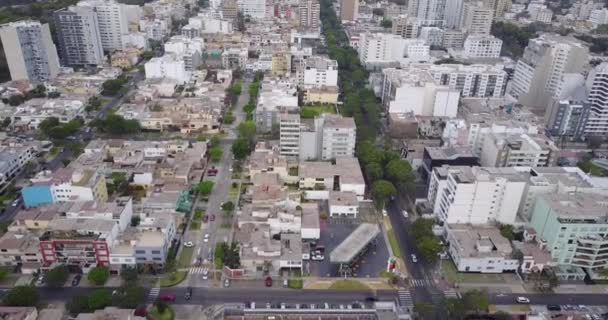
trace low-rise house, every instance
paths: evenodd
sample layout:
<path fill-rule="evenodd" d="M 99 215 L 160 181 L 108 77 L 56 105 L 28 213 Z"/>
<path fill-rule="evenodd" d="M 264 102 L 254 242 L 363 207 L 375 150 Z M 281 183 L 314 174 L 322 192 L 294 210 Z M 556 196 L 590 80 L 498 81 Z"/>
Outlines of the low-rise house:
<path fill-rule="evenodd" d="M 264 173 L 276 173 L 283 182 L 288 181 L 288 165 L 286 157 L 279 154 L 278 148 L 268 148 L 259 144 L 251 155 L 248 166 L 249 174 L 253 179 L 257 175 Z"/>
<path fill-rule="evenodd" d="M 84 116 L 84 104 L 81 100 L 67 99 L 55 99 L 38 98 L 32 99 L 17 107 L 11 107 L 13 111 L 11 126 L 16 130 L 36 130 L 42 121 L 52 117 L 57 118 L 60 123 L 66 123 L 80 116 Z"/>
<path fill-rule="evenodd" d="M 344 216 L 353 218 L 357 217 L 359 209 L 359 202 L 355 193 L 351 191 L 342 192 L 340 191 L 330 191 L 329 196 L 329 211 L 330 217 L 337 217 Z"/>
<path fill-rule="evenodd" d="M 320 239 L 320 220 L 319 205 L 316 203 L 301 203 L 302 213 L 301 234 L 302 240 L 316 240 Z"/>
<path fill-rule="evenodd" d="M 36 235 L 28 231 L 25 230 L 18 232 L 9 231 L 0 237 L 0 265 L 5 266 L 19 267 L 23 273 L 32 273 L 40 267 L 40 263 L 41 257 L 39 251 L 39 241 Z"/>
<path fill-rule="evenodd" d="M 516 271 L 519 267 L 519 260 L 511 254 L 514 252 L 508 239 L 504 238 L 496 227 L 486 226 L 481 226 L 459 225 L 456 224 L 452 225 L 448 225 L 446 229 L 449 252 L 459 272 L 500 273 L 507 271 Z"/>
<path fill-rule="evenodd" d="M 365 183 L 360 166 L 356 158 L 337 158 L 334 165 L 330 162 L 300 162 L 299 171 L 299 178 L 300 176 L 299 187 L 302 189 L 344 191 L 352 191 L 360 198 L 364 197 L 365 189 Z M 339 190 L 335 190 L 334 186 L 338 186 Z"/>
<path fill-rule="evenodd" d="M 140 56 L 143 52 L 143 50 L 134 47 L 130 47 L 119 51 L 115 51 L 111 56 L 111 66 L 116 67 L 126 70 L 133 68 L 136 65 L 140 58 Z"/>
<path fill-rule="evenodd" d="M 38 319 L 38 310 L 34 307 L 20 307 L 0 306 L 0 318 L 10 320 L 34 320 Z"/>

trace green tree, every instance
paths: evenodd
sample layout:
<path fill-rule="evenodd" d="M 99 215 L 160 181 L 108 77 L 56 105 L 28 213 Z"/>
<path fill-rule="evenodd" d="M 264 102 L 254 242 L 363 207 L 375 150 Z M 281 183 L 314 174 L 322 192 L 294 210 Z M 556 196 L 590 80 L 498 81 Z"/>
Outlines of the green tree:
<path fill-rule="evenodd" d="M 106 80 L 102 85 L 102 95 L 107 96 L 114 96 L 120 92 L 128 81 L 129 80 L 125 77 L 122 77 L 122 76 L 115 79 Z"/>
<path fill-rule="evenodd" d="M 220 145 L 220 138 L 216 135 L 215 135 L 211 137 L 209 141 L 209 146 L 212 147 L 212 148 Z"/>
<path fill-rule="evenodd" d="M 381 165 L 375 162 L 371 162 L 365 166 L 365 172 L 367 177 L 369 181 L 369 183 L 372 183 L 377 180 L 381 179 L 384 175 L 383 169 Z"/>
<path fill-rule="evenodd" d="M 373 183 L 371 190 L 372 197 L 377 208 L 383 208 L 388 200 L 392 197 L 396 195 L 396 190 L 394 186 L 390 181 L 384 180 L 378 180 Z"/>
<path fill-rule="evenodd" d="M 433 262 L 437 260 L 438 255 L 441 251 L 441 245 L 436 237 L 424 237 L 419 239 L 416 246 L 422 257 L 425 261 L 429 262 Z"/>
<path fill-rule="evenodd" d="M 411 229 L 410 227 L 410 232 L 414 238 L 417 241 L 422 238 L 425 237 L 432 235 L 432 232 L 433 220 L 429 219 L 415 219 L 417 220 L 413 223 Z"/>
<path fill-rule="evenodd" d="M 71 301 L 67 303 L 66 307 L 68 311 L 71 315 L 76 315 L 82 313 L 86 313 L 90 312 L 89 305 L 89 300 L 88 296 L 84 295 L 75 295 L 71 300 Z"/>
<path fill-rule="evenodd" d="M 154 52 L 152 51 L 144 51 L 142 54 L 142 59 L 145 60 L 149 60 L 153 58 L 154 56 Z"/>
<path fill-rule="evenodd" d="M 167 308 L 169 308 L 168 304 L 166 302 L 159 298 L 158 297 L 154 303 L 154 307 L 155 306 L 159 313 L 159 314 L 163 314 Z"/>
<path fill-rule="evenodd" d="M 363 165 L 366 165 L 373 162 L 378 163 L 382 163 L 383 157 L 382 152 L 375 147 L 372 143 L 368 141 L 364 141 L 357 146 L 357 156 Z"/>
<path fill-rule="evenodd" d="M 103 288 L 101 289 L 97 289 L 92 292 L 91 293 L 88 298 L 88 305 L 90 310 L 96 310 L 103 309 L 111 304 L 112 300 L 112 295 L 108 289 Z"/>
<path fill-rule="evenodd" d="M 393 182 L 393 184 L 401 189 L 405 189 L 405 191 L 411 194 L 415 191 L 415 177 L 411 166 L 408 161 L 399 159 L 389 161 L 386 167 L 386 177 L 389 181 Z"/>
<path fill-rule="evenodd" d="M 240 123 L 238 127 L 237 126 L 238 136 L 242 138 L 246 138 L 250 139 L 255 136 L 256 130 L 256 126 L 254 122 L 252 121 L 245 121 L 241 123 Z"/>
<path fill-rule="evenodd" d="M 486 290 L 482 290 L 474 289 L 475 290 L 470 290 L 463 294 L 463 301 L 466 309 L 471 310 L 477 313 L 483 312 L 487 312 L 489 307 L 489 298 L 488 294 Z"/>
<path fill-rule="evenodd" d="M 110 275 L 110 272 L 108 268 L 103 266 L 98 266 L 92 269 L 91 269 L 87 276 L 87 279 L 91 282 L 96 285 L 102 285 L 106 283 Z"/>
<path fill-rule="evenodd" d="M 242 90 L 242 85 L 240 81 L 235 83 L 229 88 L 231 94 L 236 95 L 234 96 L 238 96 L 241 94 Z"/>
<path fill-rule="evenodd" d="M 465 319 L 467 312 L 467 311 L 463 302 L 459 299 L 454 298 L 450 298 L 445 300 L 445 304 L 448 316 L 449 319 L 454 320 L 461 320 Z"/>
<path fill-rule="evenodd" d="M 133 216 L 131 219 L 131 223 L 130 223 L 132 227 L 137 227 L 140 223 L 141 219 L 140 216 Z"/>
<path fill-rule="evenodd" d="M 514 240 L 513 227 L 512 225 L 501 225 L 500 228 L 500 234 L 504 237 L 510 241 Z"/>
<path fill-rule="evenodd" d="M 58 288 L 63 286 L 68 278 L 69 274 L 67 267 L 63 265 L 60 265 L 48 271 L 44 275 L 44 281 L 48 287 L 54 288 Z"/>
<path fill-rule="evenodd" d="M 102 132 L 114 135 L 121 135 L 138 133 L 141 129 L 140 123 L 136 119 L 128 120 L 119 115 L 113 114 L 109 114 L 105 119 L 93 121 L 92 125 L 96 126 Z"/>
<path fill-rule="evenodd" d="M 202 181 L 198 183 L 196 187 L 196 191 L 203 196 L 207 196 L 208 195 L 212 192 L 214 185 L 215 184 L 211 181 Z"/>
<path fill-rule="evenodd" d="M 3 299 L 3 304 L 7 306 L 37 306 L 39 296 L 36 288 L 32 286 L 15 286 L 9 290 L 6 294 Z"/>
<path fill-rule="evenodd" d="M 244 138 L 238 138 L 233 144 L 231 148 L 231 150 L 236 160 L 242 160 L 246 158 L 250 153 L 251 152 L 251 148 L 249 142 Z"/>
<path fill-rule="evenodd" d="M 234 210 L 235 206 L 233 202 L 232 201 L 228 201 L 224 203 L 223 203 L 221 207 L 223 208 L 221 209 L 227 212 L 230 212 Z"/>
<path fill-rule="evenodd" d="M 423 301 L 419 301 L 414 303 L 414 311 L 416 314 L 416 319 L 426 320 L 427 319 L 434 319 L 436 316 L 436 310 L 435 305 L 429 302 Z"/>
<path fill-rule="evenodd" d="M 120 288 L 114 296 L 112 304 L 120 307 L 121 308 L 126 308 L 131 309 L 135 308 L 144 301 L 145 297 L 145 292 L 144 288 L 134 283 L 130 283 Z"/>
<path fill-rule="evenodd" d="M 133 267 L 134 268 L 125 268 L 122 270 L 121 271 L 120 275 L 123 280 L 128 283 L 136 281 L 138 279 L 139 273 L 137 268 Z"/>
<path fill-rule="evenodd" d="M 255 104 L 251 103 L 248 103 L 243 106 L 243 111 L 249 114 L 253 112 L 254 111 L 256 107 Z"/>
<path fill-rule="evenodd" d="M 216 163 L 220 162 L 223 154 L 223 151 L 221 147 L 217 146 L 215 146 L 209 150 L 210 157 L 212 161 Z"/>
<path fill-rule="evenodd" d="M 392 27 L 392 22 L 391 20 L 387 18 L 383 18 L 380 23 L 380 26 L 387 29 Z"/>

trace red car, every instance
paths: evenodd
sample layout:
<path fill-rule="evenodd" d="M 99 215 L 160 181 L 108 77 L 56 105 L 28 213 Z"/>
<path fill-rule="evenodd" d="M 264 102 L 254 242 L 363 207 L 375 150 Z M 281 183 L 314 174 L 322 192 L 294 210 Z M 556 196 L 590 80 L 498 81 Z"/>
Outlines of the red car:
<path fill-rule="evenodd" d="M 273 281 L 271 277 L 269 275 L 265 280 L 265 284 L 267 287 L 271 287 L 273 283 Z"/>
<path fill-rule="evenodd" d="M 210 220 L 210 221 L 214 221 L 215 220 L 215 216 L 216 215 L 212 214 Z"/>
<path fill-rule="evenodd" d="M 176 294 L 162 294 L 161 296 L 160 294 L 160 299 L 164 301 L 168 301 L 171 302 L 175 301 L 176 296 L 174 295 Z"/>

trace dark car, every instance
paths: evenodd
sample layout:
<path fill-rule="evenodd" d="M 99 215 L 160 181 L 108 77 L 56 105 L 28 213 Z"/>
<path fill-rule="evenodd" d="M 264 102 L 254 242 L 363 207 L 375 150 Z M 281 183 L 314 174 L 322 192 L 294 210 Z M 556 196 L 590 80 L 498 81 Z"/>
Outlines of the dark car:
<path fill-rule="evenodd" d="M 81 274 L 77 274 L 73 279 L 72 282 L 72 286 L 78 286 L 79 283 L 82 277 L 82 275 Z"/>
<path fill-rule="evenodd" d="M 267 276 L 265 280 L 265 284 L 267 287 L 271 287 L 273 283 L 273 281 L 271 277 L 269 276 L 268 277 Z"/>
<path fill-rule="evenodd" d="M 550 311 L 561 311 L 561 306 L 557 305 L 547 305 L 547 309 Z"/>
<path fill-rule="evenodd" d="M 192 296 L 192 287 L 188 287 L 186 290 L 185 296 L 185 300 L 190 300 Z"/>
<path fill-rule="evenodd" d="M 210 221 L 214 221 L 215 220 L 215 216 L 213 213 L 210 218 Z"/>
<path fill-rule="evenodd" d="M 205 223 L 208 222 L 209 218 L 209 216 L 205 215 L 203 218 L 203 222 Z"/>

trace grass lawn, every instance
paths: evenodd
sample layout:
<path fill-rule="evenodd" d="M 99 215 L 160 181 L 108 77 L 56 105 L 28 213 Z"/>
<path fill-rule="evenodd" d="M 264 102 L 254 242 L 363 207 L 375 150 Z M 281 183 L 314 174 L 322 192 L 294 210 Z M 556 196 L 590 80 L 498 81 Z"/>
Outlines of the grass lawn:
<path fill-rule="evenodd" d="M 505 283 L 504 275 L 498 274 L 491 274 L 469 273 L 458 272 L 453 262 L 449 260 L 443 260 L 441 270 L 442 268 L 442 273 L 448 281 L 452 282 L 467 283 Z"/>
<path fill-rule="evenodd" d="M 153 306 L 148 314 L 149 319 L 160 320 L 173 320 L 174 318 L 174 313 L 171 307 L 167 307 L 161 315 L 155 306 Z"/>
<path fill-rule="evenodd" d="M 192 262 L 192 258 L 194 251 L 194 247 L 186 248 L 188 247 L 183 247 L 181 253 L 179 260 L 179 267 L 181 267 L 186 268 L 191 266 Z"/>
<path fill-rule="evenodd" d="M 196 221 L 192 221 L 190 225 L 190 230 L 195 231 L 196 231 L 200 230 L 201 224 L 200 222 Z"/>
<path fill-rule="evenodd" d="M 294 289 L 301 289 L 303 286 L 303 280 L 301 279 L 289 279 L 288 282 L 288 287 Z"/>
<path fill-rule="evenodd" d="M 391 230 L 388 230 L 387 234 L 391 248 L 393 252 L 393 255 L 398 258 L 402 258 L 399 243 L 397 239 L 393 229 L 389 229 Z"/>
<path fill-rule="evenodd" d="M 324 113 L 336 113 L 335 107 L 332 105 L 314 105 L 312 106 L 303 106 L 300 111 L 300 114 L 301 118 L 307 118 L 311 119 Z"/>
<path fill-rule="evenodd" d="M 160 279 L 160 286 L 163 287 L 171 287 L 176 285 L 184 281 L 187 275 L 187 271 L 176 271 L 166 275 Z"/>
<path fill-rule="evenodd" d="M 235 188 L 234 186 L 233 188 L 232 184 L 231 184 L 229 192 L 229 196 L 231 197 L 235 197 L 237 196 L 239 191 L 239 187 L 238 182 Z"/>
<path fill-rule="evenodd" d="M 366 285 L 358 281 L 354 280 L 338 280 L 333 283 L 329 288 L 330 289 L 343 290 L 369 290 L 370 288 Z"/>

